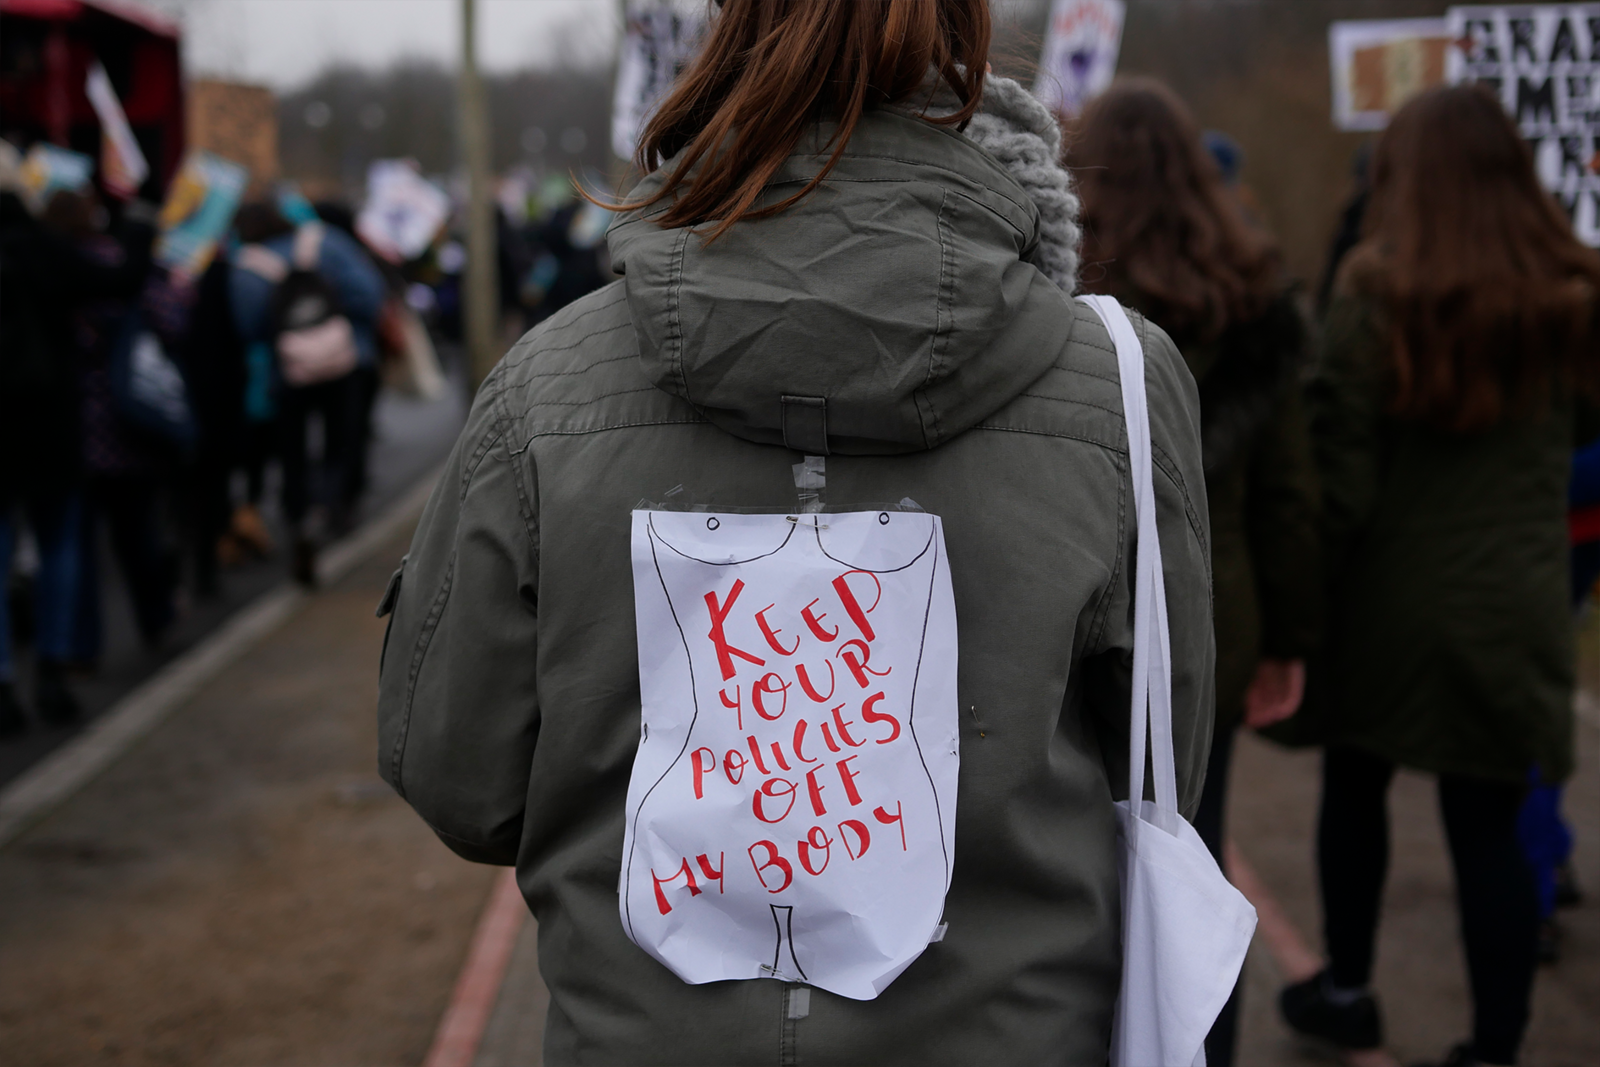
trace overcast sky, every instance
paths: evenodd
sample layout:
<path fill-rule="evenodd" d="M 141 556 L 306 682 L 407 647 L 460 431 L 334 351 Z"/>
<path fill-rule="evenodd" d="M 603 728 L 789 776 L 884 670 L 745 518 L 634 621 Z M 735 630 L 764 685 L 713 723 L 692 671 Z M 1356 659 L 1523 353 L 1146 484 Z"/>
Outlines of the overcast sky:
<path fill-rule="evenodd" d="M 185 27 L 185 63 L 191 73 L 219 76 L 286 89 L 305 83 L 329 65 L 340 62 L 379 68 L 404 57 L 425 57 L 453 66 L 459 54 L 460 0 L 134 0 L 180 18 Z M 478 44 L 480 60 L 487 70 L 500 71 L 561 63 L 603 62 L 609 57 L 620 21 L 618 0 L 478 0 Z"/>

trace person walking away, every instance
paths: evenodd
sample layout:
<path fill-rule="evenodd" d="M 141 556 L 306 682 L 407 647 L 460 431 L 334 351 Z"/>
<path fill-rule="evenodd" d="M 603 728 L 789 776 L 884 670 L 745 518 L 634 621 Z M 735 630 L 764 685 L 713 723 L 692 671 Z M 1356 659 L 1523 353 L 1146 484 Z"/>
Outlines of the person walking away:
<path fill-rule="evenodd" d="M 705 47 L 649 123 L 640 153 L 646 176 L 608 238 L 624 278 L 572 303 L 521 340 L 488 376 L 381 611 L 393 610 L 380 671 L 381 773 L 459 855 L 511 865 L 540 927 L 542 972 L 551 990 L 544 1062 L 907 1064 L 1104 1062 L 1122 966 L 1115 796 L 1126 791 L 1134 534 L 1118 369 L 1109 335 L 1092 308 L 1075 302 L 1077 215 L 1052 116 L 1018 83 L 985 75 L 990 22 L 986 0 L 729 0 L 713 15 Z M 830 515 L 865 512 L 872 528 L 940 519 L 959 646 L 948 653 L 950 734 L 920 742 L 927 761 L 960 769 L 942 917 L 902 970 L 849 997 L 803 978 L 824 930 L 806 925 L 811 897 L 862 864 L 941 852 L 932 812 L 918 822 L 863 775 L 844 784 L 837 762 L 910 739 L 919 727 L 897 703 L 895 733 L 861 687 L 909 669 L 836 642 L 874 643 L 865 577 L 854 623 L 835 585 L 780 611 L 727 582 L 682 604 L 684 641 L 726 650 L 715 729 L 782 730 L 782 743 L 696 756 L 707 806 L 770 826 L 771 840 L 654 870 L 659 896 L 619 897 L 630 776 L 660 748 L 641 738 L 641 649 L 677 647 L 677 633 L 635 627 L 635 597 L 662 593 L 630 547 L 638 502 L 685 500 L 683 526 L 709 538 L 752 508 L 826 538 Z M 1213 695 L 1207 515 L 1194 381 L 1165 333 L 1136 314 L 1157 457 L 1155 514 L 1165 566 L 1179 804 L 1193 814 L 1208 752 Z M 629 938 L 618 903 L 644 923 L 748 913 L 751 938 L 776 925 L 777 957 L 734 980 L 690 984 Z M 850 918 L 848 943 L 868 955 L 889 928 Z M 726 946 L 685 930 L 690 949 L 714 967 Z M 808 657 L 807 694 L 789 656 Z"/>
<path fill-rule="evenodd" d="M 311 207 L 323 223 L 345 235 L 381 280 L 385 296 L 372 322 L 373 353 L 371 361 L 358 362 L 355 374 L 357 395 L 354 423 L 349 432 L 349 464 L 338 507 L 333 510 L 339 522 L 333 532 L 339 536 L 348 531 L 361 497 L 369 486 L 368 470 L 373 429 L 373 415 L 381 381 L 381 367 L 387 355 L 383 334 L 385 322 L 398 296 L 403 296 L 404 282 L 397 267 L 385 261 L 368 247 L 356 231 L 354 210 L 342 200 L 319 200 Z"/>
<path fill-rule="evenodd" d="M 1084 220 L 1084 286 L 1137 308 L 1171 335 L 1199 385 L 1203 461 L 1210 516 L 1217 664 L 1216 724 L 1195 828 L 1221 864 L 1224 816 L 1233 733 L 1240 723 L 1260 728 L 1294 713 L 1303 690 L 1305 662 L 1318 626 L 1317 496 L 1308 421 L 1299 395 L 1307 333 L 1272 240 L 1248 224 L 1182 102 L 1163 83 L 1131 78 L 1115 85 L 1088 108 L 1068 157 L 1080 181 Z M 1238 987 L 1205 1043 L 1208 1064 L 1227 1067 L 1234 1055 Z"/>
<path fill-rule="evenodd" d="M 1572 449 L 1600 432 L 1592 403 L 1600 372 L 1600 256 L 1578 243 L 1558 205 L 1539 185 L 1528 148 L 1494 96 L 1475 86 L 1424 93 L 1398 111 L 1376 146 L 1365 236 L 1340 272 L 1313 394 L 1314 443 L 1323 487 L 1328 610 L 1326 650 L 1313 663 L 1303 725 L 1307 736 L 1326 744 L 1317 854 L 1329 967 L 1283 993 L 1281 1006 L 1292 1027 L 1351 1048 L 1377 1047 L 1383 1041 L 1377 1003 L 1369 987 L 1388 849 L 1386 792 L 1397 765 L 1434 774 L 1453 865 L 1473 1006 L 1473 1039 L 1448 1053 L 1446 1065 L 1513 1064 L 1528 1022 L 1539 914 L 1533 874 L 1518 844 L 1517 820 L 1533 767 L 1550 784 L 1566 779 L 1573 766 L 1574 625 L 1570 602 L 1566 501 Z"/>
<path fill-rule="evenodd" d="M 78 580 L 77 529 L 81 507 L 81 470 L 78 462 L 76 369 L 69 334 L 62 328 L 71 315 L 67 286 L 80 264 L 72 249 L 47 231 L 31 216 L 15 190 L 0 191 L 0 428 L 0 580 L 0 725 L 0 737 L 27 731 L 30 722 L 17 692 L 11 621 L 10 580 L 18 521 L 25 513 L 39 547 L 40 569 L 32 590 L 37 658 L 34 703 L 41 719 L 54 725 L 77 717 L 78 705 L 64 680 L 64 665 L 70 657 L 71 610 Z"/>
<path fill-rule="evenodd" d="M 82 397 L 82 451 L 87 490 L 80 560 L 82 575 L 73 642 L 75 661 L 91 663 L 98 659 L 103 644 L 100 530 L 105 527 L 117 567 L 127 590 L 139 636 L 145 648 L 157 648 L 177 618 L 180 556 L 171 536 L 171 506 L 186 457 L 182 449 L 128 417 L 125 399 L 116 385 L 118 347 L 125 342 L 130 316 L 137 314 L 152 335 L 164 334 L 157 319 L 176 322 L 187 299 L 148 268 L 148 254 L 139 252 L 140 288 L 136 301 L 117 296 L 81 300 L 75 310 L 73 328 L 81 369 Z M 135 260 L 126 238 L 103 232 L 92 222 L 94 203 L 81 198 L 59 217 L 62 231 L 71 234 L 81 255 L 109 270 Z M 151 312 L 154 305 L 164 305 L 164 315 Z"/>
<path fill-rule="evenodd" d="M 243 451 L 247 373 L 244 348 L 234 321 L 230 295 L 232 267 L 227 255 L 218 255 L 199 278 L 180 347 L 181 359 L 199 436 L 188 494 L 197 591 L 206 596 L 216 595 L 218 585 L 219 547 L 231 539 L 232 508 L 230 483 Z"/>
<path fill-rule="evenodd" d="M 362 400 L 360 368 L 376 366 L 375 324 L 384 296 L 382 280 L 355 242 L 341 231 L 318 222 L 292 227 L 269 201 L 242 205 L 235 224 L 243 245 L 235 254 L 231 290 L 235 321 L 246 346 L 264 341 L 276 354 L 277 400 L 283 482 L 283 510 L 294 536 L 292 572 L 301 585 L 314 585 L 318 545 L 328 529 L 342 528 L 346 488 L 355 475 L 354 450 L 365 446 L 358 438 Z M 307 426 L 315 418 L 321 424 L 321 455 L 312 460 Z"/>
<path fill-rule="evenodd" d="M 25 512 L 39 546 L 41 568 L 35 590 L 35 711 L 49 725 L 77 719 L 81 709 L 65 680 L 65 665 L 75 657 L 76 608 L 86 579 L 82 569 L 84 530 L 83 447 L 77 310 L 87 301 L 131 298 L 138 293 L 147 272 L 153 230 L 144 221 L 150 210 L 125 212 L 122 254 L 109 263 L 90 254 L 78 240 L 93 212 L 93 202 L 85 193 L 59 192 L 45 208 L 54 224 L 47 226 L 31 215 L 8 178 L 0 176 L 0 379 L 0 573 L 9 574 L 14 543 L 14 517 Z M 15 691 L 8 597 L 0 597 L 0 733 L 16 733 L 29 725 Z"/>

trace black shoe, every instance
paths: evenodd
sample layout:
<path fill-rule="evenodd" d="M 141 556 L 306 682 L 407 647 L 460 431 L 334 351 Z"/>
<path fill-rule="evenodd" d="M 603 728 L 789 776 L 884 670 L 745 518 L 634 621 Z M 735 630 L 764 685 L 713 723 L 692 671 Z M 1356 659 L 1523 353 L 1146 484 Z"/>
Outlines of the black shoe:
<path fill-rule="evenodd" d="M 46 724 L 54 726 L 65 725 L 76 721 L 82 716 L 81 706 L 66 684 L 64 665 L 52 661 L 40 660 L 37 665 L 37 675 L 35 683 L 35 708 L 40 717 Z"/>
<path fill-rule="evenodd" d="M 1354 1000 L 1344 1004 L 1337 1004 L 1328 998 L 1327 974 L 1326 970 L 1305 981 L 1285 987 L 1280 995 L 1280 1009 L 1287 1023 L 1298 1033 L 1327 1040 L 1344 1049 L 1361 1050 L 1377 1048 L 1382 1044 L 1382 1026 L 1376 999 L 1369 993 L 1364 992 Z"/>
<path fill-rule="evenodd" d="M 1582 902 L 1584 896 L 1578 886 L 1570 863 L 1564 863 L 1555 868 L 1555 893 L 1554 902 L 1556 907 L 1561 908 L 1574 907 Z"/>
<path fill-rule="evenodd" d="M 1414 1067 L 1492 1067 L 1477 1057 L 1470 1042 L 1456 1045 L 1443 1060 L 1434 1062 L 1415 1063 Z"/>
<path fill-rule="evenodd" d="M 314 589 L 317 585 L 317 544 L 312 539 L 303 537 L 296 540 L 293 547 L 292 576 L 297 583 L 308 589 Z"/>
<path fill-rule="evenodd" d="M 25 733 L 29 726 L 29 722 L 21 704 L 17 699 L 13 685 L 9 682 L 0 682 L 0 738 L 12 737 Z"/>

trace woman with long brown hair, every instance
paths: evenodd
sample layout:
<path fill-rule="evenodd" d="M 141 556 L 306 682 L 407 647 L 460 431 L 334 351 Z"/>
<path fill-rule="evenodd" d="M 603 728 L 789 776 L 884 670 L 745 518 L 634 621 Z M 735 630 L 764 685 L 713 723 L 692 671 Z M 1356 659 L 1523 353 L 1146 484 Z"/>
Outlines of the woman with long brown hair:
<path fill-rule="evenodd" d="M 987 76 L 988 0 L 728 0 L 713 16 L 704 49 L 647 126 L 639 162 L 647 173 L 608 237 L 622 279 L 564 308 L 526 336 L 488 377 L 392 589 L 379 704 L 382 773 L 460 855 L 515 868 L 539 927 L 541 970 L 551 992 L 545 1063 L 1104 1063 L 1121 972 L 1116 798 L 1127 792 L 1134 532 L 1118 359 L 1097 314 L 1075 300 L 1077 211 L 1053 118 L 1016 82 Z M 1212 695 L 1206 514 L 1192 379 L 1162 331 L 1136 318 L 1143 343 L 1171 648 L 1178 800 L 1193 812 L 1209 740 Z M 912 662 L 888 658 L 891 571 L 860 561 L 800 596 L 717 577 L 725 565 L 771 576 L 792 555 L 719 550 L 738 529 L 772 528 L 818 549 L 861 518 L 871 532 L 941 523 L 945 548 L 900 567 L 937 565 L 953 596 L 897 603 L 948 622 L 959 640 Z M 736 821 L 760 832 L 707 848 L 663 843 Z M 926 768 L 952 768 L 950 805 L 929 807 Z M 872 767 L 892 757 L 920 792 L 899 797 Z M 922 675 L 949 679 L 936 702 L 897 702 Z M 703 726 L 740 732 L 736 745 L 689 744 Z M 859 907 L 835 908 L 843 884 L 860 884 Z M 848 951 L 850 983 L 820 980 Z M 929 875 L 909 880 L 910 856 L 931 856 Z M 705 577 L 703 590 L 674 585 L 683 573 Z"/>
<path fill-rule="evenodd" d="M 1382 1042 L 1378 1004 L 1368 989 L 1387 855 L 1386 790 L 1397 765 L 1435 774 L 1456 880 L 1474 1011 L 1472 1040 L 1449 1053 L 1448 1065 L 1513 1064 L 1528 1019 L 1538 921 L 1534 882 L 1516 839 L 1516 819 L 1531 771 L 1555 783 L 1572 771 L 1573 623 L 1569 608 L 1566 494 L 1573 445 L 1600 433 L 1591 408 L 1600 374 L 1600 257 L 1578 243 L 1557 204 L 1538 184 L 1530 153 L 1498 101 L 1479 87 L 1432 90 L 1402 107 L 1377 143 L 1366 235 L 1339 274 L 1313 397 L 1314 438 L 1324 494 L 1328 630 L 1325 650 L 1314 664 L 1302 731 L 1326 743 L 1318 854 L 1329 968 L 1282 995 L 1290 1024 L 1354 1049 Z"/>
<path fill-rule="evenodd" d="M 1140 309 L 1173 336 L 1199 386 L 1204 467 L 1211 521 L 1217 663 L 1216 723 L 1196 828 L 1221 863 L 1223 813 L 1233 736 L 1239 723 L 1263 727 L 1294 712 L 1303 689 L 1305 662 L 1317 625 L 1316 493 L 1307 420 L 1298 396 L 1306 334 L 1273 241 L 1247 222 L 1182 102 L 1165 85 L 1145 78 L 1119 82 L 1089 107 L 1067 155 L 1079 178 L 1084 215 L 1084 286 Z M 1238 1003 L 1234 994 L 1207 1039 L 1207 1063 L 1224 1067 L 1232 1062 Z"/>

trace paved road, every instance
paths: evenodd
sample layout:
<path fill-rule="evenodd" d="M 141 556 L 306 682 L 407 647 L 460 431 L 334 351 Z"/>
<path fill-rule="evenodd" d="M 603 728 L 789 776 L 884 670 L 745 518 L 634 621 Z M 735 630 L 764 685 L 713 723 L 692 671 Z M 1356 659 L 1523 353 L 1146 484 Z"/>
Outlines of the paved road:
<path fill-rule="evenodd" d="M 224 572 L 217 597 L 197 602 L 185 595 L 183 615 L 159 649 L 147 649 L 138 638 L 125 586 L 106 546 L 102 545 L 100 571 L 104 585 L 102 596 L 106 643 L 100 664 L 92 675 L 74 677 L 72 684 L 86 711 L 85 721 L 68 727 L 48 728 L 38 725 L 24 737 L 0 742 L 0 787 L 82 730 L 85 725 L 166 664 L 215 630 L 228 616 L 286 578 L 286 554 Z M 426 401 L 382 390 L 375 407 L 369 472 L 370 486 L 362 501 L 358 518 L 379 510 L 408 489 L 416 479 L 443 459 L 464 421 L 468 393 L 458 370 L 442 398 Z M 276 479 L 269 478 L 266 519 L 284 545 L 282 526 L 274 503 Z M 21 692 L 28 693 L 30 656 L 19 655 Z"/>
<path fill-rule="evenodd" d="M 33 1067 L 97 1064 L 144 1067 L 214 1064 L 371 1067 L 420 1064 L 447 1000 L 494 871 L 453 857 L 375 774 L 376 668 L 384 627 L 372 611 L 407 540 L 396 539 L 218 676 L 104 774 L 0 854 L 0 1064 Z"/>

